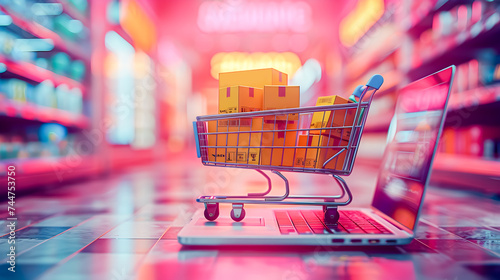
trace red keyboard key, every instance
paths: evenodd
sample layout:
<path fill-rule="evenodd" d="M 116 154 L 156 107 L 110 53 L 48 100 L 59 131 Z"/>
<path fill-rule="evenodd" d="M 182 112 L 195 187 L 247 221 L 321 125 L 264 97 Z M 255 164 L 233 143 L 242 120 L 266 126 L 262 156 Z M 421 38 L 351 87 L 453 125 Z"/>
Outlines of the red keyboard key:
<path fill-rule="evenodd" d="M 288 211 L 288 213 L 292 221 L 292 222 L 296 229 L 299 234 L 312 234 L 312 232 L 311 230 L 302 216 L 298 210 L 294 210 L 296 211 Z"/>

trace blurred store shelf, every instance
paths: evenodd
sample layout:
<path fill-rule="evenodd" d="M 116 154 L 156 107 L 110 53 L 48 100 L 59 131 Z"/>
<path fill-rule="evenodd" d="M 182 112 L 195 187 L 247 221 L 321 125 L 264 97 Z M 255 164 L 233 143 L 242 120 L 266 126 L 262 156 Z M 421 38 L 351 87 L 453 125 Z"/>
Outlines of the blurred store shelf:
<path fill-rule="evenodd" d="M 459 4 L 469 3 L 471 1 L 463 0 L 437 0 L 434 6 L 430 6 L 425 10 L 415 12 L 408 26 L 404 28 L 407 33 L 417 37 L 426 30 L 432 28 L 432 23 L 434 15 L 440 12 L 448 10 Z M 427 1 L 426 5 L 428 3 L 431 1 Z"/>
<path fill-rule="evenodd" d="M 487 193 L 496 194 L 500 193 L 499 184 L 500 186 L 500 161 L 487 160 L 482 158 L 460 155 L 439 153 L 435 159 L 433 167 L 434 171 L 432 177 L 432 181 L 444 184 L 471 189 Z"/>
<path fill-rule="evenodd" d="M 456 110 L 464 108 L 490 104 L 494 102 L 500 101 L 500 86 L 496 85 L 495 86 L 481 87 L 464 92 L 452 95 L 449 102 L 448 110 Z"/>
<path fill-rule="evenodd" d="M 428 55 L 421 56 L 422 64 L 414 67 L 406 73 L 412 79 L 416 79 L 434 72 L 452 64 L 457 65 L 474 58 L 477 54 L 471 50 L 475 48 L 486 47 L 491 46 L 491 39 L 500 35 L 500 13 L 495 12 L 473 25 L 465 31 L 449 36 L 441 38 L 438 43 L 426 46 L 421 52 Z"/>
<path fill-rule="evenodd" d="M 53 157 L 18 159 L 10 159 L 0 161 L 0 180 L 7 182 L 7 166 L 15 166 L 16 191 L 27 190 L 35 186 L 39 186 L 42 181 L 46 187 L 52 184 L 56 184 L 95 174 L 99 174 L 104 168 L 102 161 L 98 156 L 73 155 L 66 157 Z M 3 192 L 7 193 L 7 188 L 4 188 Z"/>
<path fill-rule="evenodd" d="M 4 63 L 6 67 L 6 71 L 21 77 L 28 80 L 38 83 L 48 80 L 52 81 L 56 87 L 62 84 L 65 84 L 71 88 L 79 88 L 84 95 L 86 91 L 85 86 L 81 83 L 75 80 L 55 73 L 49 70 L 45 69 L 33 64 L 28 62 L 18 61 L 14 61 L 0 54 L 0 63 Z"/>
<path fill-rule="evenodd" d="M 434 165 L 435 169 L 451 171 L 462 173 L 466 173 L 498 177 L 500 180 L 500 161 L 488 160 L 481 158 L 463 155 L 449 154 L 442 153 L 438 153 L 435 160 Z"/>
<path fill-rule="evenodd" d="M 87 117 L 81 114 L 77 114 L 59 109 L 39 106 L 24 102 L 17 102 L 6 100 L 1 100 L 0 105 L 0 115 L 18 119 L 37 121 L 46 123 L 55 122 L 65 126 L 74 127 L 82 129 L 88 127 L 90 121 Z"/>
<path fill-rule="evenodd" d="M 79 20 L 85 26 L 89 27 L 89 20 L 86 15 L 83 14 L 79 11 L 70 3 L 66 0 L 59 0 L 59 3 L 62 5 L 63 9 L 64 12 L 74 19 Z"/>
<path fill-rule="evenodd" d="M 33 21 L 29 21 L 25 19 L 20 15 L 14 12 L 7 9 L 3 6 L 0 6 L 0 11 L 11 17 L 13 24 L 17 26 L 27 32 L 38 38 L 45 39 L 50 39 L 53 43 L 56 48 L 67 53 L 71 56 L 86 61 L 90 59 L 90 52 L 74 42 L 64 39 L 53 31 Z"/>

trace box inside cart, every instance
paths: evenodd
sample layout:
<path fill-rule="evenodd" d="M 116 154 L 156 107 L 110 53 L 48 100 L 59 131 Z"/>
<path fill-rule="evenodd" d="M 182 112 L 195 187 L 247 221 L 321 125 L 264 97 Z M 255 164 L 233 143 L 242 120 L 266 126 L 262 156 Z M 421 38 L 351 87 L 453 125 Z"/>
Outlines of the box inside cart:
<path fill-rule="evenodd" d="M 342 146 L 347 146 L 348 141 L 338 137 L 321 135 L 298 135 L 298 142 L 297 146 L 305 147 L 307 148 L 297 148 L 295 158 L 294 165 L 295 167 L 316 168 L 323 168 L 323 164 L 330 158 L 340 151 Z M 327 169 L 342 170 L 346 155 L 345 150 L 332 160 L 324 167 Z M 329 147 L 327 148 L 320 148 L 322 147 Z"/>
<path fill-rule="evenodd" d="M 297 131 L 288 131 L 291 130 L 297 129 L 298 125 L 298 121 L 269 120 L 264 117 L 264 123 L 263 125 L 265 132 L 262 133 L 262 146 L 272 146 L 277 148 L 262 148 L 261 153 L 261 165 L 286 166 L 293 166 L 293 160 L 295 152 L 293 146 L 295 146 L 297 138 Z M 286 119 L 286 115 L 282 115 L 281 117 Z"/>
<path fill-rule="evenodd" d="M 213 147 L 208 147 L 208 160 L 214 162 L 252 164 L 259 164 L 260 160 L 260 151 L 259 146 L 261 142 L 262 133 L 258 132 L 249 132 L 262 130 L 262 118 L 234 118 L 230 119 L 225 119 L 217 121 L 208 121 L 208 132 L 218 134 L 208 134 L 208 146 L 217 146 L 217 148 Z"/>
<path fill-rule="evenodd" d="M 310 134 L 334 135 L 336 137 L 341 137 L 345 140 L 349 139 L 351 131 L 351 128 L 341 128 L 345 126 L 351 126 L 353 125 L 356 112 L 356 109 L 350 109 L 346 110 L 340 110 L 316 112 L 313 115 L 310 128 L 316 129 L 319 128 L 328 128 L 321 130 L 311 130 Z M 349 100 L 339 96 L 334 95 L 332 96 L 323 96 L 318 98 L 317 101 L 316 106 L 321 106 L 341 104 L 347 104 L 351 102 Z"/>

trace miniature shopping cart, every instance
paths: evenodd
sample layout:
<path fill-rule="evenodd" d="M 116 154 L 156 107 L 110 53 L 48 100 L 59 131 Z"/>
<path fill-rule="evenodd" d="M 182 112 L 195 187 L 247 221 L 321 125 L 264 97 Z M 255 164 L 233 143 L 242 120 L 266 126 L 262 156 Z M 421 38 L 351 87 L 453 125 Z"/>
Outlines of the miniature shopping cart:
<path fill-rule="evenodd" d="M 312 205 L 322 206 L 326 224 L 336 224 L 339 218 L 337 207 L 348 205 L 352 200 L 352 195 L 346 183 L 340 176 L 349 176 L 352 170 L 371 102 L 375 93 L 383 83 L 382 76 L 374 74 L 365 86 L 359 86 L 353 94 L 359 101 L 354 103 L 309 107 L 202 116 L 197 117 L 193 125 L 198 157 L 202 159 L 203 164 L 209 166 L 254 169 L 267 179 L 268 189 L 261 193 L 251 193 L 241 196 L 224 196 L 216 195 L 200 196 L 196 201 L 205 205 L 204 217 L 213 222 L 219 215 L 219 203 L 232 203 L 232 209 L 230 215 L 234 221 L 242 221 L 245 216 L 244 204 L 267 204 Z M 281 172 L 299 172 L 331 175 L 340 187 L 340 195 L 290 195 L 289 181 Z M 285 193 L 281 196 L 268 195 L 272 188 L 271 180 L 264 170 L 268 170 L 280 177 L 285 182 Z M 322 121 L 315 123 L 310 123 L 319 116 Z M 369 94 L 368 102 L 362 100 Z"/>

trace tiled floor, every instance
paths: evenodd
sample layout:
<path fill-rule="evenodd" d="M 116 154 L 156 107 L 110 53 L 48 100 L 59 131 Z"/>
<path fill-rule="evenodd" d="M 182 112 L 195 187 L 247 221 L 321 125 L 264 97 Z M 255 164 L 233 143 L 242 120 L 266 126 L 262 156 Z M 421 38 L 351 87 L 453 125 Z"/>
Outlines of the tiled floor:
<path fill-rule="evenodd" d="M 189 220 L 194 211 L 202 206 L 193 201 L 200 194 L 254 192 L 265 188 L 265 180 L 250 170 L 203 167 L 198 161 L 177 159 L 168 163 L 136 168 L 113 176 L 17 197 L 18 229 L 16 236 L 16 274 L 9 272 L 6 253 L 1 252 L 0 279 L 42 279 L 46 280 L 91 279 L 119 280 L 126 279 L 235 279 L 324 279 L 493 279 L 500 274 L 500 201 L 469 193 L 433 188 L 428 191 L 416 239 L 407 246 L 371 248 L 278 247 L 224 248 L 183 247 L 176 240 L 177 233 Z M 375 171 L 357 166 L 348 181 L 352 187 L 354 198 L 353 206 L 369 205 L 373 189 Z M 287 173 L 293 192 L 306 194 L 327 192 L 334 184 L 328 176 Z M 8 250 L 6 216 L 0 222 L 0 249 Z"/>

